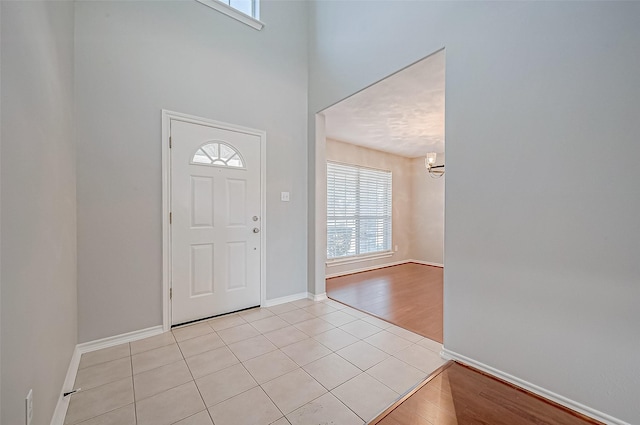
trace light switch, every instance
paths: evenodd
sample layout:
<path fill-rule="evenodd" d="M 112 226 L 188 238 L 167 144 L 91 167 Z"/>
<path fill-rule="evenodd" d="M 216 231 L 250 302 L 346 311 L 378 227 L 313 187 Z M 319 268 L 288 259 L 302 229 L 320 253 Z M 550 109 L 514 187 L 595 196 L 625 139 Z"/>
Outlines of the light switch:
<path fill-rule="evenodd" d="M 288 192 L 281 192 L 281 201 L 285 202 L 289 202 L 290 200 L 290 193 Z"/>

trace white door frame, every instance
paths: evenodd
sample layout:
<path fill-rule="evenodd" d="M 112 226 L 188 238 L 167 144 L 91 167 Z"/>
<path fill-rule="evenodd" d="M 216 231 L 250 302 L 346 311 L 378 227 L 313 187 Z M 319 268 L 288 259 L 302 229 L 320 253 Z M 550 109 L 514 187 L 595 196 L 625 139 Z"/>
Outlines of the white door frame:
<path fill-rule="evenodd" d="M 260 160 L 261 164 L 260 181 L 260 187 L 261 241 L 260 268 L 260 303 L 264 304 L 266 296 L 266 232 L 267 228 L 266 217 L 266 132 L 249 128 L 162 109 L 162 264 L 162 292 L 163 314 L 163 330 L 168 331 L 171 327 L 171 300 L 169 295 L 171 286 L 171 230 L 169 220 L 169 215 L 171 211 L 171 185 L 170 124 L 171 120 L 179 120 L 185 122 L 209 126 L 256 136 L 260 137 Z"/>

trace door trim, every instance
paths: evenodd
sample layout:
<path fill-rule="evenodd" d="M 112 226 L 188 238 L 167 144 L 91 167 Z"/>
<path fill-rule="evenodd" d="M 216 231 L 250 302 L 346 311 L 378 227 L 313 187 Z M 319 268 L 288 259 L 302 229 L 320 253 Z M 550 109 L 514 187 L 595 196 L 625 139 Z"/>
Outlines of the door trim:
<path fill-rule="evenodd" d="M 171 285 L 170 279 L 171 273 L 171 232 L 169 220 L 169 214 L 171 210 L 171 169 L 169 141 L 171 120 L 177 120 L 189 123 L 204 125 L 257 136 L 260 138 L 260 161 L 261 165 L 260 176 L 260 199 L 261 233 L 260 276 L 260 301 L 262 306 L 266 299 L 266 233 L 267 229 L 266 214 L 266 131 L 258 130 L 186 114 L 163 109 L 162 114 L 162 298 L 163 330 L 168 331 L 171 327 L 171 300 L 169 296 Z"/>

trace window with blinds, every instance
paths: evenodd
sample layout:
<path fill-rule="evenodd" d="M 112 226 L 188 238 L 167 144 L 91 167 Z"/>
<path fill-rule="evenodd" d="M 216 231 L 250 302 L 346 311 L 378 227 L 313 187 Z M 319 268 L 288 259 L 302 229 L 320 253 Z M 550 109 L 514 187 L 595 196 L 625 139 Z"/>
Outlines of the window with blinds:
<path fill-rule="evenodd" d="M 392 227 L 392 172 L 332 162 L 327 162 L 327 259 L 332 259 L 378 253 L 391 251 Z"/>

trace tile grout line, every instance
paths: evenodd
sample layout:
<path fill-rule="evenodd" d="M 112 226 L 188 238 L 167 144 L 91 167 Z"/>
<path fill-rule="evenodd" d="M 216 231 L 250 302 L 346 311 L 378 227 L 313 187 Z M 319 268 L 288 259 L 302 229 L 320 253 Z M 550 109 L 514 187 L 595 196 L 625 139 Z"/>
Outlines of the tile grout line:
<path fill-rule="evenodd" d="M 320 398 L 326 396 L 324 395 L 330 394 L 334 397 L 341 403 L 343 403 L 328 390 L 326 392 L 319 396 L 302 405 L 295 409 L 291 412 L 288 414 L 291 414 L 300 409 L 315 401 Z M 284 418 L 285 417 L 288 421 L 288 419 L 285 414 Z M 316 379 L 311 376 L 314 380 Z M 323 385 L 319 383 L 318 381 L 319 385 Z M 325 388 L 326 389 L 327 388 L 323 386 L 323 388 Z M 345 407 L 349 408 L 346 406 L 345 406 Z"/>
<path fill-rule="evenodd" d="M 265 383 L 259 384 L 258 382 L 258 386 L 264 394 L 268 397 L 271 402 L 287 421 L 286 416 L 282 410 L 275 402 L 265 389 L 261 386 Z M 280 376 L 283 376 L 290 372 L 288 372 L 284 374 Z M 266 383 L 271 381 L 269 381 L 265 382 Z M 279 420 L 278 418 L 276 421 Z M 250 373 L 248 370 L 247 371 Z M 276 379 L 278 378 L 273 378 Z"/>
<path fill-rule="evenodd" d="M 242 361 L 241 363 L 242 365 L 249 374 L 255 380 L 259 387 L 270 400 L 283 416 L 281 417 L 288 421 L 287 417 L 284 413 L 271 397 L 268 393 L 263 387 L 263 385 L 274 380 L 279 378 L 289 373 L 293 372 L 297 370 L 301 370 L 308 375 L 312 379 L 316 382 L 326 390 L 326 387 L 325 387 L 314 378 L 308 372 L 304 370 L 303 366 L 301 366 L 296 362 L 281 349 L 283 348 L 304 341 L 308 339 L 312 339 L 313 341 L 313 337 L 309 337 L 306 333 L 307 337 L 306 339 L 292 343 L 282 347 L 277 347 L 276 345 L 276 350 L 273 351 L 279 351 L 286 357 L 299 367 L 296 367 L 298 368 L 291 371 L 287 372 L 286 372 L 279 376 L 273 378 L 269 380 L 262 383 L 258 383 L 256 379 L 246 367 Z M 314 399 L 309 402 L 304 404 L 296 409 L 294 409 L 294 411 L 306 405 L 316 399 Z M 327 390 L 323 395 L 327 394 L 329 391 Z M 292 323 L 288 326 L 293 326 L 295 327 Z M 327 356 L 332 353 L 330 353 L 325 356 L 322 357 L 322 358 Z M 261 356 L 257 356 L 253 358 L 256 358 Z M 276 314 L 277 318 L 278 317 L 280 316 Z M 321 344 L 322 345 L 319 341 L 315 341 Z M 328 347 L 324 347 L 330 350 L 331 351 Z M 264 336 L 265 335 L 261 333 L 261 335 L 263 335 Z M 260 332 L 259 329 L 258 332 Z"/>
<path fill-rule="evenodd" d="M 256 383 L 256 385 L 252 387 L 237 394 L 220 401 L 210 406 L 207 406 L 206 402 L 203 401 L 206 410 L 208 411 L 210 407 L 216 406 L 237 396 L 245 393 L 255 388 L 260 387 L 260 385 L 246 368 L 242 362 L 241 362 L 227 366 L 224 368 L 208 374 L 196 379 L 201 379 L 223 371 L 236 366 L 240 365 L 243 367 Z M 199 392 L 200 391 L 195 378 L 194 377 L 194 381 Z M 193 379 L 193 374 L 192 377 Z M 213 418 L 212 419 L 213 422 Z"/>
<path fill-rule="evenodd" d="M 359 415 L 350 407 L 345 403 L 336 395 L 331 391 L 328 392 L 340 403 L 344 406 L 350 411 L 357 417 L 361 419 L 364 423 L 365 425 L 367 424 L 367 420 L 363 418 Z"/>
<path fill-rule="evenodd" d="M 107 380 L 97 385 L 93 386 L 86 386 L 91 384 L 85 384 L 81 386 L 83 387 L 83 392 L 95 389 L 114 382 L 127 378 L 129 376 L 122 376 L 118 378 L 112 377 L 106 378 Z M 84 368 L 83 371 L 91 368 L 103 366 L 107 365 L 109 363 L 117 362 L 121 362 L 127 359 L 127 357 L 124 357 L 112 360 Z M 79 373 L 78 373 L 74 382 L 73 388 L 75 388 L 82 384 L 77 383 L 78 381 L 78 377 Z"/>
<path fill-rule="evenodd" d="M 206 411 L 208 415 L 209 411 L 205 408 L 205 410 L 199 411 L 193 414 L 179 420 L 168 425 L 174 425 L 182 421 L 193 417 L 199 414 L 204 411 Z M 212 421 L 213 423 L 213 420 Z"/>
<path fill-rule="evenodd" d="M 345 404 L 337 395 L 332 392 L 334 390 L 350 381 L 359 377 L 363 374 L 365 374 L 376 381 L 395 394 L 397 394 L 399 398 L 394 399 L 394 401 L 389 405 L 391 405 L 403 397 L 403 394 L 399 394 L 394 390 L 365 371 L 361 369 L 361 373 L 357 375 L 337 386 L 329 392 L 337 399 L 351 410 L 353 411 L 350 407 Z M 367 423 L 367 420 L 359 415 L 354 411 L 355 414 Z M 414 388 L 415 387 L 410 387 L 409 391 Z M 384 411 L 388 406 L 381 410 Z M 370 367 L 368 370 L 375 366 Z M 376 365 L 380 363 L 379 361 Z M 377 415 L 373 417 L 375 418 L 377 416 Z"/>
<path fill-rule="evenodd" d="M 124 407 L 128 406 L 128 404 L 106 411 L 94 416 L 82 420 L 78 422 L 74 422 L 73 424 L 66 424 L 66 413 L 64 421 L 65 425 L 77 425 L 83 422 L 88 421 L 100 416 L 107 414 Z M 97 389 L 105 385 L 111 384 L 128 378 L 126 377 L 112 381 L 106 382 L 94 387 L 86 389 L 87 390 L 77 392 L 69 395 L 72 397 L 77 394 L 88 391 L 92 390 Z M 124 356 L 119 358 L 103 362 L 83 368 L 83 369 L 87 369 L 91 367 L 103 365 L 110 362 L 120 360 L 124 360 L 128 356 Z M 129 343 L 126 343 L 129 348 L 129 358 L 131 358 L 130 351 Z M 76 375 L 76 381 L 74 381 L 74 388 L 76 387 L 75 382 L 78 380 Z M 132 371 L 131 379 L 133 380 L 133 369 Z M 134 405 L 134 412 L 135 410 L 135 404 Z M 133 402 L 135 403 L 135 397 Z M 67 412 L 68 415 L 68 409 Z"/>
<path fill-rule="evenodd" d="M 366 373 L 366 370 L 363 370 L 343 357 L 339 354 L 336 352 L 339 350 L 333 350 L 320 342 L 320 341 L 315 340 L 315 336 L 319 335 L 319 334 L 312 336 L 308 337 L 319 343 L 326 348 L 330 350 L 330 353 L 315 360 L 303 366 L 300 366 L 300 370 L 301 369 L 306 373 L 316 382 L 324 388 L 327 392 L 304 404 L 293 411 L 290 414 L 311 403 L 319 398 L 324 396 L 327 394 L 331 394 L 331 396 L 335 398 L 337 401 L 351 412 L 357 417 L 362 420 L 366 424 L 367 420 L 363 418 L 354 411 L 332 392 L 334 390 L 333 389 L 337 388 L 343 384 L 361 375 L 362 374 L 366 374 L 372 378 L 379 382 L 379 381 L 370 375 Z M 316 379 L 304 369 L 304 367 L 309 365 L 310 364 L 320 360 L 330 355 L 335 354 L 355 367 L 360 372 L 355 376 L 342 383 L 334 388 L 330 390 Z M 327 332 L 334 329 L 339 329 L 355 338 L 357 338 L 357 341 L 347 345 L 347 346 L 340 348 L 341 349 L 345 348 L 356 343 L 360 341 L 364 342 L 368 344 L 368 342 L 364 341 L 365 340 L 344 330 L 332 324 L 335 327 L 324 332 Z M 396 392 L 384 384 L 385 383 L 380 382 L 384 387 L 397 394 Z M 361 318 L 355 318 L 354 322 L 355 320 L 361 320 Z M 381 362 L 379 362 L 374 365 L 370 367 L 373 367 Z M 288 420 L 287 415 L 283 416 Z M 372 324 L 371 325 L 378 327 L 376 325 Z M 317 316 L 317 318 L 322 318 L 318 316 Z M 285 354 L 286 355 L 287 354 L 283 352 L 283 354 Z M 335 310 L 338 311 L 342 311 L 340 310 Z M 378 333 L 380 332 L 376 332 L 376 334 Z M 385 354 L 389 354 L 387 353 L 385 352 Z M 329 323 L 328 320 L 327 323 Z M 349 313 L 344 313 L 347 314 Z M 352 322 L 347 322 L 350 323 Z M 382 328 L 381 331 L 383 330 Z M 292 345 L 294 344 L 289 344 Z M 378 347 L 373 347 L 376 348 Z M 276 379 L 278 378 L 273 378 Z M 266 381 L 269 382 L 271 381 Z"/>
<path fill-rule="evenodd" d="M 69 423 L 71 424 L 64 424 L 67 425 L 80 425 L 84 422 L 86 422 L 115 411 L 135 403 L 129 403 L 122 406 L 118 407 L 104 412 L 92 417 L 84 419 L 79 422 Z M 122 378 L 125 379 L 127 378 Z M 135 405 L 134 408 L 135 410 Z"/>
<path fill-rule="evenodd" d="M 332 392 L 334 390 L 344 384 L 358 377 L 363 374 L 365 374 L 379 383 L 392 392 L 398 395 L 399 398 L 397 398 L 390 404 L 392 405 L 404 396 L 408 392 L 412 390 L 423 381 L 426 377 L 421 379 L 419 382 L 410 388 L 404 393 L 400 394 L 396 391 L 378 379 L 367 372 L 367 371 L 390 358 L 393 358 L 414 368 L 424 373 L 423 371 L 413 366 L 408 364 L 400 359 L 395 358 L 394 356 L 381 350 L 383 352 L 389 356 L 384 360 L 378 362 L 365 370 L 363 370 L 359 367 L 352 363 L 347 359 L 341 356 L 336 352 L 336 354 L 349 363 L 361 371 L 359 374 L 344 382 L 329 391 L 332 395 L 348 408 L 361 419 L 367 423 L 367 420 L 363 418 L 354 411 Z M 360 341 L 367 342 L 361 339 Z"/>
<path fill-rule="evenodd" d="M 195 323 L 185 325 L 182 327 L 176 328 L 176 330 L 186 329 L 192 326 L 195 326 L 207 324 L 210 330 L 211 329 L 214 333 L 218 333 L 213 328 L 208 321 L 204 321 Z M 173 333 L 173 329 L 169 330 L 173 335 L 174 339 L 177 344 L 197 338 L 205 336 L 211 334 L 209 333 L 202 334 L 200 335 L 196 335 L 192 337 L 186 338 L 180 341 L 178 341 Z"/>
<path fill-rule="evenodd" d="M 355 367 L 362 371 L 362 373 L 364 373 L 368 370 L 385 360 L 387 359 L 385 359 L 378 362 L 368 368 L 364 370 L 337 352 L 345 348 L 347 348 L 359 342 L 362 342 L 367 344 L 374 348 L 379 350 L 378 348 L 361 339 L 360 340 L 346 346 L 335 352 L 335 353 L 343 359 L 351 364 Z M 383 353 L 388 355 L 388 353 L 387 353 L 382 350 L 379 351 L 383 352 Z"/>
<path fill-rule="evenodd" d="M 139 402 L 145 401 L 162 393 L 176 388 L 183 385 L 187 384 L 189 382 L 185 382 L 178 384 L 165 389 L 159 393 L 155 393 L 153 394 L 140 399 Z M 188 365 L 186 365 L 186 363 L 185 359 L 181 359 L 183 360 L 178 360 L 159 367 L 133 375 L 139 375 L 147 372 L 154 371 L 163 367 L 169 366 L 179 362 L 185 362 L 185 364 L 188 370 Z"/>
<path fill-rule="evenodd" d="M 177 344 L 186 366 L 188 371 L 192 378 L 192 381 L 197 390 L 202 402 L 205 409 L 209 415 L 211 419 L 211 420 L 213 424 L 213 419 L 206 403 L 198 386 L 195 378 L 187 362 L 183 352 L 182 353 L 182 349 L 179 344 Z M 224 345 L 228 350 L 228 347 L 225 342 L 217 333 L 211 326 L 208 322 L 206 322 L 215 334 L 220 338 Z M 231 350 L 229 350 L 235 358 L 239 361 L 235 355 Z M 183 418 L 179 420 L 182 420 L 186 418 Z M 196 414 L 198 413 L 197 411 Z"/>
<path fill-rule="evenodd" d="M 295 410 L 294 411 L 298 410 L 303 407 L 312 402 L 328 394 L 329 394 L 333 397 L 342 405 L 363 421 L 365 425 L 367 424 L 367 420 L 363 418 L 359 415 L 332 392 L 334 390 L 329 390 L 324 394 L 318 397 L 307 403 Z M 355 378 L 355 377 L 352 378 L 344 382 L 343 384 L 351 380 Z M 341 384 L 334 388 L 334 389 L 338 387 L 342 384 Z M 358 376 L 360 375 L 356 375 L 356 377 Z"/>
<path fill-rule="evenodd" d="M 256 379 L 240 360 L 237 357 L 229 347 L 227 343 L 218 335 L 226 348 L 230 349 L 229 350 L 239 363 L 237 364 L 231 365 L 210 374 L 205 375 L 197 379 L 200 379 L 211 375 L 227 369 L 234 366 L 241 365 L 243 368 L 252 378 L 257 385 L 231 397 L 229 397 L 211 406 L 212 407 L 252 390 L 255 388 L 260 388 L 263 393 L 268 397 L 279 412 L 285 417 L 283 413 L 280 409 L 257 381 Z M 215 425 L 215 423 L 211 414 L 210 408 L 205 401 L 197 384 L 196 380 L 187 364 L 187 367 L 193 379 L 194 384 L 195 384 L 207 412 L 212 422 Z M 240 316 L 239 317 L 245 320 L 245 324 L 251 325 L 251 323 L 246 321 L 245 319 Z M 245 341 L 251 338 L 247 338 L 237 342 Z M 186 364 L 186 360 L 183 353 L 183 358 Z M 213 331 L 217 334 L 215 330 Z M 252 326 L 252 328 L 256 328 Z M 262 335 L 262 333 L 259 334 Z"/>

